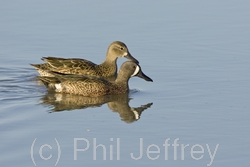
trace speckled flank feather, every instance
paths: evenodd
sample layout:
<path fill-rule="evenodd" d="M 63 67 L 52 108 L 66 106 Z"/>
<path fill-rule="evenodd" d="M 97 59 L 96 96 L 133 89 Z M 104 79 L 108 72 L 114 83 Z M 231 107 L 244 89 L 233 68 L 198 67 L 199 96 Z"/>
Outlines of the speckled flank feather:
<path fill-rule="evenodd" d="M 100 96 L 113 94 L 117 94 L 124 93 L 128 91 L 128 86 L 125 84 L 118 84 L 107 82 L 106 80 L 96 79 L 84 79 L 86 80 L 76 81 L 65 81 L 61 83 L 62 90 L 56 89 L 56 91 L 64 93 L 77 94 L 79 94 L 85 96 L 92 96 L 92 97 L 96 96 Z"/>
<path fill-rule="evenodd" d="M 38 76 L 39 79 L 43 81 L 48 88 L 53 90 L 56 92 L 75 94 L 94 97 L 99 96 L 115 94 L 119 94 L 123 93 L 128 92 L 129 88 L 128 85 L 128 81 L 129 79 L 136 70 L 140 69 L 136 75 L 143 78 L 148 81 L 152 81 L 152 79 L 151 79 L 144 74 L 142 72 L 140 68 L 136 63 L 130 61 L 126 61 L 128 62 L 123 63 L 119 72 L 117 78 L 114 82 L 110 82 L 102 78 L 96 77 L 87 76 L 79 75 L 63 75 L 51 72 L 54 77 L 40 76 Z"/>
<path fill-rule="evenodd" d="M 59 75 L 57 74 L 53 74 L 57 76 L 53 77 L 41 76 L 38 76 L 39 79 L 43 81 L 48 88 L 53 90 L 56 92 L 64 93 L 75 94 L 86 96 L 90 96 L 93 97 L 107 95 L 124 93 L 128 91 L 128 86 L 126 82 L 124 83 L 113 83 L 101 78 L 96 77 L 76 76 L 72 76 L 72 78 L 68 78 L 68 76 Z"/>
<path fill-rule="evenodd" d="M 139 62 L 134 58 L 132 56 L 129 52 L 128 48 L 127 47 L 124 43 L 118 41 L 114 41 L 116 42 L 111 43 L 109 47 L 107 52 L 105 61 L 102 64 L 98 65 L 90 61 L 83 59 L 71 58 L 73 59 L 68 59 L 53 57 L 45 57 L 41 59 L 47 63 L 43 64 L 30 64 L 36 68 L 41 76 L 52 76 L 54 75 L 49 73 L 46 71 L 51 71 L 64 74 L 86 75 L 91 76 L 95 76 L 107 78 L 116 76 L 117 71 L 117 67 L 116 62 L 118 57 L 125 57 L 137 63 Z"/>

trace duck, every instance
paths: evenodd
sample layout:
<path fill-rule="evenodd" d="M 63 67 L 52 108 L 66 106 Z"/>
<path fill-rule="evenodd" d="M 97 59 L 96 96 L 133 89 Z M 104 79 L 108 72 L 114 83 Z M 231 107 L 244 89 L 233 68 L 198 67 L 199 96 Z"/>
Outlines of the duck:
<path fill-rule="evenodd" d="M 108 95 L 122 94 L 123 93 L 129 92 L 129 87 L 128 82 L 131 77 L 136 76 L 141 78 L 147 81 L 153 82 L 153 80 L 142 72 L 141 67 L 136 63 L 131 61 L 127 61 L 122 64 L 115 80 L 116 81 L 109 81 L 101 77 L 88 76 L 80 75 L 65 75 L 53 72 L 49 72 L 54 75 L 54 77 L 42 76 L 38 76 L 38 79 L 41 80 L 48 89 L 56 92 L 73 94 L 91 97 L 96 97 Z"/>
<path fill-rule="evenodd" d="M 111 80 L 114 80 L 117 74 L 117 58 L 122 57 L 124 57 L 138 64 L 139 64 L 139 61 L 132 56 L 129 51 L 127 46 L 123 42 L 119 41 L 114 41 L 109 45 L 104 62 L 98 65 L 90 61 L 84 59 L 76 58 L 71 58 L 65 59 L 67 58 L 51 57 L 43 57 L 42 60 L 47 63 L 41 64 L 29 64 L 32 66 L 36 69 L 37 69 L 40 75 L 43 76 L 53 76 L 53 73 L 49 73 L 46 71 L 50 71 L 58 73 L 65 74 L 83 75 L 94 76 L 106 78 L 106 79 L 111 78 Z"/>

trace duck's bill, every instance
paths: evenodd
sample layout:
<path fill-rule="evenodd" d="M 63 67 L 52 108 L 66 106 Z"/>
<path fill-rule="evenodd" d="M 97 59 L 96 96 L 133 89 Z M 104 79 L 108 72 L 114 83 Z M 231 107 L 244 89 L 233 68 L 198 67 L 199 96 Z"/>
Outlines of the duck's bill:
<path fill-rule="evenodd" d="M 128 52 L 127 55 L 123 56 L 126 58 L 138 64 L 139 64 L 139 61 L 136 59 Z"/>
<path fill-rule="evenodd" d="M 136 76 L 137 76 L 144 79 L 144 80 L 152 82 L 154 81 L 149 77 L 147 76 L 140 70 Z"/>

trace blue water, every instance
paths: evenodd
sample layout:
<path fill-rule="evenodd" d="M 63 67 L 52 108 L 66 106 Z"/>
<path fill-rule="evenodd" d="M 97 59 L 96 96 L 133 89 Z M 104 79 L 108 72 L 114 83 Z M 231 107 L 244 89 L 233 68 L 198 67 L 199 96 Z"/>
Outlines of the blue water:
<path fill-rule="evenodd" d="M 108 1 L 24 1 L 2 1 L 0 7 L 0 55 L 1 59 L 0 64 L 0 166 L 7 166 L 77 166 L 167 166 L 250 166 L 250 159 L 249 108 L 250 60 L 249 56 L 250 50 L 250 17 L 249 2 L 245 0 L 239 1 L 227 0 L 217 1 L 161 1 L 153 2 L 126 1 L 120 2 L 112 0 Z M 128 47 L 132 55 L 138 59 L 144 73 L 153 79 L 154 83 L 146 82 L 139 78 L 131 78 L 129 83 L 131 91 L 128 95 L 116 97 L 107 102 L 102 99 L 87 99 L 83 97 L 54 94 L 49 94 L 44 86 L 40 85 L 36 80 L 37 72 L 28 64 L 33 63 L 42 63 L 41 57 L 48 56 L 85 58 L 99 64 L 103 61 L 109 44 L 116 40 L 123 41 Z M 122 58 L 118 60 L 118 66 L 127 59 Z"/>

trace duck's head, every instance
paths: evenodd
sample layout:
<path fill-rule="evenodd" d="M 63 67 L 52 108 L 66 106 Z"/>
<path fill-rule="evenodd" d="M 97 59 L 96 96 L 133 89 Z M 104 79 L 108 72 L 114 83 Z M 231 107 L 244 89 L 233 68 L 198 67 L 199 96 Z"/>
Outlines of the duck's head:
<path fill-rule="evenodd" d="M 130 78 L 131 77 L 136 76 L 142 78 L 147 81 L 153 82 L 153 80 L 142 72 L 141 67 L 136 63 L 131 61 L 127 61 L 123 63 L 118 74 L 118 76 L 120 72 L 124 74 L 123 75 L 125 78 L 126 76 Z"/>
<path fill-rule="evenodd" d="M 134 58 L 130 53 L 126 45 L 122 42 L 118 41 L 115 41 L 111 43 L 108 49 L 107 56 L 108 57 L 112 58 L 116 60 L 119 57 L 124 57 L 138 64 L 139 64 L 139 61 Z"/>

